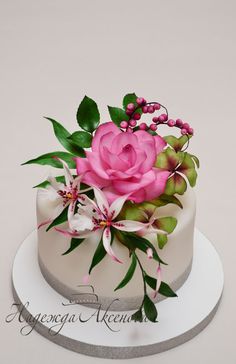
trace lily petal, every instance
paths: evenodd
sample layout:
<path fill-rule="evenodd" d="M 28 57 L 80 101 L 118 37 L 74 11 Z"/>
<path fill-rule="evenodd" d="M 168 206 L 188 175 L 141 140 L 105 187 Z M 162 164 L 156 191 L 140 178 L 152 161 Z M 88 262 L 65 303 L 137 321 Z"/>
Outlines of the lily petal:
<path fill-rule="evenodd" d="M 123 231 L 131 232 L 138 231 L 144 229 L 147 225 L 147 223 L 144 223 L 132 220 L 120 220 L 122 221 L 113 222 L 112 225 L 113 226 L 117 229 Z"/>
<path fill-rule="evenodd" d="M 47 219 L 49 220 L 44 221 L 39 224 L 37 228 L 40 229 L 41 227 L 50 223 L 54 220 L 50 219 Z"/>
<path fill-rule="evenodd" d="M 128 198 L 130 194 L 129 194 L 119 197 L 110 205 L 109 210 L 109 216 L 112 220 L 116 218 L 120 212 L 125 202 Z"/>
<path fill-rule="evenodd" d="M 161 268 L 159 263 L 157 270 L 157 282 L 156 289 L 154 293 L 153 298 L 155 298 L 159 290 L 161 283 L 161 274 L 162 276 L 161 272 Z"/>
<path fill-rule="evenodd" d="M 104 193 L 99 189 L 95 187 L 93 187 L 94 191 L 94 194 L 96 199 L 97 205 L 101 211 L 105 216 L 108 216 L 109 209 L 109 205 L 106 197 Z"/>
<path fill-rule="evenodd" d="M 111 245 L 111 236 L 110 227 L 109 229 L 108 227 L 104 229 L 103 236 L 103 245 L 108 254 L 112 257 L 111 258 L 117 262 L 122 263 L 115 255 L 112 249 L 110 243 Z"/>
<path fill-rule="evenodd" d="M 65 175 L 66 184 L 69 188 L 70 187 L 70 183 L 73 183 L 74 180 L 69 168 L 66 162 L 61 159 L 57 157 L 53 157 L 57 160 L 62 163 Z"/>
<path fill-rule="evenodd" d="M 84 238 L 86 238 L 90 236 L 91 232 L 90 232 L 86 234 L 82 234 L 75 232 L 68 231 L 68 230 L 55 227 L 54 228 L 54 229 L 62 234 L 67 237 L 71 237 L 83 239 Z"/>

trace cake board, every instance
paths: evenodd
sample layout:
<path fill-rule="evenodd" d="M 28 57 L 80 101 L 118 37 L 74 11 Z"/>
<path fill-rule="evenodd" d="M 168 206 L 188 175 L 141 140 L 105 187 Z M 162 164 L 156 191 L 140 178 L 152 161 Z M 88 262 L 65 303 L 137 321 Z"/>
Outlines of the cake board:
<path fill-rule="evenodd" d="M 20 246 L 14 260 L 12 272 L 13 294 L 22 318 L 27 321 L 21 324 L 25 334 L 33 328 L 48 339 L 68 349 L 84 354 L 97 357 L 120 359 L 125 359 L 150 355 L 168 350 L 189 340 L 202 331 L 210 323 L 216 312 L 223 292 L 224 276 L 222 266 L 219 256 L 211 243 L 199 230 L 195 229 L 194 240 L 194 250 L 192 270 L 187 280 L 181 288 L 177 291 L 178 297 L 165 299 L 156 304 L 159 315 L 157 323 L 148 322 L 127 322 L 133 311 L 113 312 L 99 311 L 96 307 L 92 308 L 69 301 L 51 288 L 42 276 L 38 263 L 37 248 L 37 230 L 33 231 L 23 242 Z"/>

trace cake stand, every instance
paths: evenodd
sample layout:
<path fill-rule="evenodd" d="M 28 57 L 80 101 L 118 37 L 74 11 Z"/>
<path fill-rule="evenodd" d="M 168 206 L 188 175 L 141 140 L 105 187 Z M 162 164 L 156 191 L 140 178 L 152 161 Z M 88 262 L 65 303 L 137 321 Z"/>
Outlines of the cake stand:
<path fill-rule="evenodd" d="M 187 280 L 177 292 L 178 297 L 166 299 L 156 304 L 158 312 L 158 323 L 153 323 L 149 321 L 133 322 L 129 318 L 134 311 L 110 312 L 108 306 L 107 310 L 99 310 L 99 301 L 93 308 L 78 304 L 76 299 L 70 302 L 51 288 L 42 276 L 38 263 L 37 250 L 37 230 L 33 231 L 21 244 L 14 259 L 12 274 L 13 291 L 15 302 L 14 307 L 18 308 L 18 313 L 21 323 L 21 333 L 26 335 L 34 329 L 51 341 L 68 349 L 84 354 L 97 357 L 124 359 L 150 355 L 168 350 L 191 339 L 206 327 L 215 315 L 222 295 L 224 279 L 222 266 L 219 256 L 210 241 L 200 232 L 196 228 L 194 236 L 194 250 L 192 270 Z M 92 291 L 94 287 L 86 286 L 84 288 Z"/>

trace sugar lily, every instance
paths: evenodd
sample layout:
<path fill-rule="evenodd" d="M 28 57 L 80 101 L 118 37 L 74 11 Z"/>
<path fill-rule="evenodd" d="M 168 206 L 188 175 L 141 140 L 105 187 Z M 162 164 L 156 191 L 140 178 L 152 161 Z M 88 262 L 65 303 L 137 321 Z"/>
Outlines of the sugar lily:
<path fill-rule="evenodd" d="M 70 220 L 74 214 L 74 212 L 77 201 L 80 202 L 84 201 L 84 197 L 83 193 L 87 191 L 92 189 L 91 187 L 80 191 L 80 185 L 82 176 L 73 177 L 67 164 L 62 160 L 56 157 L 55 158 L 63 164 L 64 173 L 65 177 L 65 184 L 57 181 L 55 177 L 49 176 L 48 180 L 50 184 L 46 189 L 40 190 L 41 197 L 45 197 L 47 200 L 52 202 L 52 207 L 51 216 L 48 220 L 41 223 L 38 228 L 51 222 L 68 206 L 68 220 Z"/>
<path fill-rule="evenodd" d="M 99 188 L 93 187 L 96 202 L 90 199 L 86 196 L 83 196 L 83 203 L 87 204 L 86 208 L 82 209 L 84 213 L 79 210 L 79 213 L 74 215 L 72 219 L 69 221 L 70 231 L 66 231 L 58 228 L 54 228 L 58 231 L 62 233 L 73 237 L 84 238 L 92 236 L 97 243 L 102 239 L 103 241 L 103 245 L 108 254 L 116 261 L 122 263 L 115 255 L 114 251 L 112 250 L 111 243 L 112 238 L 111 233 L 111 228 L 123 231 L 132 232 L 138 231 L 145 228 L 146 224 L 138 221 L 126 220 L 115 221 L 129 195 L 125 195 L 118 198 L 109 205 L 108 201 L 104 193 Z M 81 215 L 85 217 L 86 215 L 86 224 L 84 220 L 81 226 Z M 91 221 L 93 225 L 93 227 L 89 233 L 88 227 L 91 227 Z M 83 228 L 86 225 L 86 229 Z"/>

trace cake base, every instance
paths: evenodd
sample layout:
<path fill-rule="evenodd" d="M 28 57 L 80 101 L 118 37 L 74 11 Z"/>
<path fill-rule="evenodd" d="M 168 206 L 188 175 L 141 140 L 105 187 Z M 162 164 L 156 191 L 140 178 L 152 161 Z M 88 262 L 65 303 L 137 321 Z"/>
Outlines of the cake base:
<path fill-rule="evenodd" d="M 35 330 L 50 340 L 68 349 L 84 354 L 97 357 L 124 359 L 150 355 L 167 350 L 188 341 L 205 328 L 214 316 L 219 304 L 223 289 L 224 277 L 221 261 L 215 249 L 206 237 L 195 229 L 193 263 L 191 272 L 187 280 L 181 288 L 177 291 L 178 297 L 166 299 L 156 304 L 159 314 L 157 323 L 145 322 L 127 322 L 128 318 L 133 312 L 127 311 L 114 313 L 110 311 L 99 311 L 98 305 L 93 308 L 78 304 L 76 301 L 70 302 L 51 288 L 42 276 L 38 263 L 37 248 L 37 231 L 32 232 L 24 241 L 18 250 L 13 265 L 12 277 L 14 298 L 22 317 L 26 318 L 27 324 L 23 322 L 24 330 L 30 331 L 32 324 Z M 87 285 L 86 289 L 93 289 Z M 37 319 L 33 321 L 31 315 Z"/>

